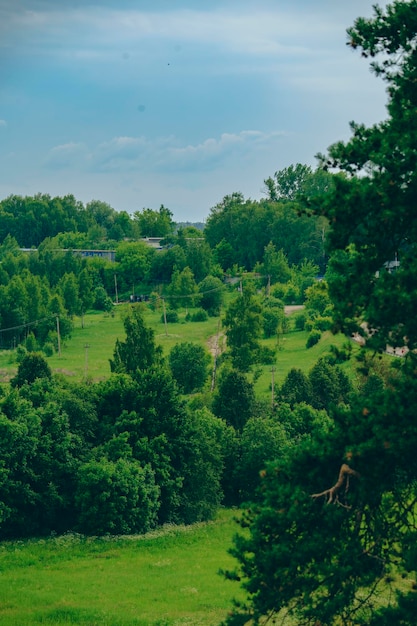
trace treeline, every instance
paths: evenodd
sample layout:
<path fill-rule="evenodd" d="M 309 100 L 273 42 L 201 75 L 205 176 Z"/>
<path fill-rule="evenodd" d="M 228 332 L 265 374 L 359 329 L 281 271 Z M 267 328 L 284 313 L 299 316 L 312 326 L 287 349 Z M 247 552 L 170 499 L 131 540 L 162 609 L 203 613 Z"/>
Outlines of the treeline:
<path fill-rule="evenodd" d="M 0 538 L 37 535 L 72 530 L 86 534 L 139 533 L 166 522 L 189 523 L 210 518 L 220 504 L 235 505 L 258 498 L 259 474 L 267 462 L 281 456 L 315 430 L 330 428 L 329 408 L 332 404 L 348 404 L 352 388 L 337 364 L 349 355 L 342 351 L 320 361 L 307 376 L 294 369 L 281 388 L 274 389 L 272 403 L 260 401 L 255 395 L 256 365 L 275 363 L 276 351 L 260 340 L 281 335 L 290 329 L 283 304 L 305 303 L 305 313 L 296 317 L 296 328 L 310 330 L 307 347 L 314 344 L 331 324 L 331 306 L 325 281 L 316 281 L 326 264 L 324 249 L 326 221 L 301 215 L 300 193 L 308 196 L 324 178 L 304 166 L 295 166 L 266 181 L 269 198 L 258 202 L 234 194 L 212 209 L 203 232 L 191 225 L 177 229 L 168 208 L 119 215 L 106 204 L 94 201 L 85 207 L 71 196 L 22 198 L 12 197 L 0 203 L 0 213 L 8 225 L 0 250 L 0 338 L 3 349 L 17 346 L 18 370 L 10 385 L 3 385 L 0 401 Z M 227 340 L 227 352 L 214 360 L 202 346 L 187 342 L 176 345 L 165 359 L 144 319 L 142 304 L 133 304 L 124 320 L 126 340 L 116 342 L 107 381 L 74 384 L 52 374 L 46 359 L 72 331 L 72 319 L 92 309 L 112 311 L 117 301 L 135 301 L 135 294 L 146 295 L 146 306 L 158 311 L 167 323 L 178 320 L 178 308 L 187 308 L 187 322 L 220 315 Z M 115 262 L 103 257 L 82 257 L 78 251 L 84 248 L 115 250 Z M 153 249 L 142 237 L 162 237 L 162 249 Z M 235 297 L 225 306 L 226 281 L 232 281 Z"/>
<path fill-rule="evenodd" d="M 4 348 L 14 347 L 33 334 L 39 347 L 48 353 L 57 348 L 57 318 L 63 340 L 71 333 L 73 315 L 81 315 L 90 309 L 111 311 L 114 302 L 134 300 L 139 295 L 146 295 L 156 305 L 163 297 L 168 305 L 168 319 L 175 320 L 175 309 L 185 304 L 198 305 L 209 315 L 218 315 L 221 299 L 208 295 L 219 289 L 226 277 L 239 277 L 250 270 L 256 273 L 260 287 L 279 285 L 276 292 L 285 303 L 301 303 L 312 278 L 324 272 L 326 266 L 325 241 L 327 226 L 326 219 L 301 216 L 300 194 L 308 195 L 323 185 L 323 173 L 298 164 L 280 172 L 265 181 L 270 198 L 259 201 L 245 200 L 240 193 L 232 194 L 212 209 L 203 231 L 189 224 L 177 229 L 171 211 L 162 205 L 159 210 L 145 209 L 131 213 L 117 212 L 105 202 L 93 200 L 85 206 L 71 195 L 52 198 L 44 193 L 29 197 L 11 196 L 0 202 L 0 344 Z M 83 249 L 115 250 L 115 263 L 103 257 L 84 258 L 77 251 Z M 161 249 L 152 248 L 142 238 L 161 237 Z"/>
<path fill-rule="evenodd" d="M 340 403 L 347 404 L 352 391 L 349 381 L 334 361 L 323 359 L 306 375 L 294 369 L 276 393 L 274 406 L 261 402 L 255 395 L 253 380 L 240 368 L 232 355 L 225 358 L 214 393 L 208 387 L 212 363 L 202 347 L 189 343 L 177 344 L 166 359 L 156 344 L 153 331 L 145 324 L 144 304 L 131 305 L 124 321 L 126 339 L 115 344 L 109 379 L 96 383 L 73 384 L 63 378 L 52 375 L 45 357 L 37 352 L 28 352 L 22 359 L 10 385 L 3 387 L 0 403 L 0 539 L 34 536 L 70 530 L 86 534 L 141 533 L 165 522 L 186 523 L 210 519 L 220 505 L 239 505 L 243 502 L 256 501 L 261 471 L 267 462 L 286 454 L 287 450 L 315 432 L 330 429 L 329 407 Z"/>

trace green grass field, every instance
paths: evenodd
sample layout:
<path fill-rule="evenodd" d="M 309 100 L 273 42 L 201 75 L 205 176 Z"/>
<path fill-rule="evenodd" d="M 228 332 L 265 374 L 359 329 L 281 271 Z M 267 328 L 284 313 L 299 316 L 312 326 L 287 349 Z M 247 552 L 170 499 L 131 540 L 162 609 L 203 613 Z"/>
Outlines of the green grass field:
<path fill-rule="evenodd" d="M 219 568 L 232 568 L 235 562 L 228 553 L 234 533 L 241 531 L 235 521 L 236 511 L 220 510 L 215 521 L 187 526 L 168 526 L 142 536 L 87 538 L 73 534 L 48 539 L 0 543 L 0 623 L 4 626 L 30 626 L 50 624 L 81 624 L 91 626 L 217 626 L 230 609 L 233 597 L 238 597 L 241 592 L 238 584 L 224 579 L 219 573 Z"/>
<path fill-rule="evenodd" d="M 74 318 L 74 327 L 71 337 L 62 342 L 60 355 L 56 353 L 47 359 L 53 372 L 61 374 L 76 382 L 86 379 L 97 381 L 107 378 L 110 374 L 110 366 L 109 361 L 112 357 L 116 339 L 124 340 L 123 315 L 128 305 L 120 305 L 114 308 L 112 314 L 91 312 L 84 316 L 83 324 L 81 318 Z M 291 367 L 298 367 L 307 373 L 321 355 L 328 353 L 331 343 L 340 347 L 346 340 L 342 335 L 334 336 L 329 332 L 324 333 L 319 343 L 307 350 L 306 345 L 308 332 L 292 331 L 280 338 L 274 370 L 274 384 L 281 384 Z M 205 322 L 185 322 L 186 310 L 179 311 L 179 323 L 165 325 L 161 320 L 161 311 L 153 312 L 148 307 L 144 307 L 146 323 L 154 329 L 156 340 L 163 348 L 166 355 L 176 343 L 187 341 L 203 344 L 208 350 L 214 344 L 217 333 L 222 333 L 220 318 L 210 318 Z M 0 352 L 0 382 L 7 382 L 17 372 L 16 352 L 7 350 Z M 272 365 L 262 365 L 257 368 L 259 372 L 259 377 L 256 382 L 256 392 L 265 397 L 269 396 L 272 377 Z M 270 348 L 276 348 L 277 339 L 263 340 Z"/>

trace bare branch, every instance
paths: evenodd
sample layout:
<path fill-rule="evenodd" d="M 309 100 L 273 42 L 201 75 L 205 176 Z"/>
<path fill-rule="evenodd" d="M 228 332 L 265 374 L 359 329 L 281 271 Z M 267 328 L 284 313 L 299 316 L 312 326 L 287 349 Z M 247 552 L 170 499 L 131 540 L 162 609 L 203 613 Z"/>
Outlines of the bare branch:
<path fill-rule="evenodd" d="M 339 499 L 339 493 L 343 487 L 346 494 L 349 489 L 349 485 L 350 477 L 353 476 L 359 478 L 360 474 L 351 468 L 346 464 L 342 464 L 339 474 L 338 479 L 334 486 L 321 492 L 316 494 L 312 494 L 311 497 L 315 499 L 321 497 L 326 497 L 326 504 L 336 503 L 340 504 Z"/>

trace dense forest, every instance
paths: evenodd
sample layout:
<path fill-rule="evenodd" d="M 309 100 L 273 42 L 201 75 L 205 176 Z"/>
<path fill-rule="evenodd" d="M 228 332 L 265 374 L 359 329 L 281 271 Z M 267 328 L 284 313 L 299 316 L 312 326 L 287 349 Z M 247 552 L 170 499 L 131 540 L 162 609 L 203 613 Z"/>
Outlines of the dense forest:
<path fill-rule="evenodd" d="M 334 399 L 344 400 L 351 385 L 332 357 L 314 367 L 308 376 L 294 370 L 271 406 L 255 396 L 254 369 L 258 363 L 273 362 L 276 353 L 261 346 L 261 339 L 289 330 L 284 303 L 306 303 L 306 312 L 297 319 L 298 328 L 309 328 L 311 345 L 331 326 L 331 305 L 325 281 L 316 281 L 325 268 L 324 235 L 327 219 L 301 217 L 297 197 L 323 175 L 299 164 L 275 175 L 275 195 L 280 187 L 279 176 L 288 188 L 271 198 L 256 203 L 235 193 L 214 207 L 203 230 L 191 225 L 176 226 L 167 207 L 122 215 L 103 202 L 91 202 L 85 207 L 73 197 L 9 197 L 0 203 L 1 224 L 5 224 L 0 252 L 1 346 L 17 354 L 17 374 L 3 386 L 0 407 L 2 458 L 0 536 L 6 538 L 41 535 L 72 530 L 87 534 L 143 532 L 166 522 L 189 523 L 212 518 L 219 505 L 235 506 L 254 498 L 265 461 L 274 459 L 295 438 L 305 436 L 315 425 L 328 423 L 326 410 Z M 94 310 L 112 311 L 121 302 L 130 303 L 124 318 L 125 340 L 116 340 L 108 381 L 75 383 L 52 373 L 47 360 L 71 335 L 74 319 Z M 186 308 L 189 322 L 218 316 L 227 337 L 227 352 L 219 359 L 216 384 L 212 381 L 213 358 L 203 346 L 188 342 L 179 343 L 165 356 L 145 321 L 146 308 L 160 310 L 167 323 L 178 320 L 178 310 Z M 263 240 L 253 236 L 255 226 L 265 233 Z M 158 247 L 150 246 L 150 238 L 157 238 Z M 302 379 L 305 395 L 297 387 Z M 320 400 L 312 391 L 320 388 Z M 333 387 L 323 382 L 329 376 Z"/>
<path fill-rule="evenodd" d="M 0 400 L 0 539 L 35 536 L 72 530 L 85 534 L 141 533 L 166 522 L 189 523 L 210 519 L 220 505 L 239 506 L 245 511 L 232 550 L 238 564 L 224 576 L 241 582 L 248 600 L 233 607 L 224 624 L 235 626 L 290 620 L 306 626 L 413 626 L 417 609 L 417 523 L 416 406 L 417 221 L 416 212 L 417 1 L 395 1 L 384 10 L 375 7 L 373 19 L 358 19 L 348 33 L 350 46 L 372 60 L 372 70 L 387 83 L 388 119 L 369 128 L 352 122 L 352 139 L 332 145 L 315 170 L 298 163 L 265 178 L 265 199 L 254 201 L 234 191 L 212 208 L 203 230 L 191 225 L 177 226 L 168 207 L 119 214 L 101 200 L 84 205 L 71 196 L 9 197 L 0 202 L 0 347 L 15 352 L 19 368 L 9 383 L 2 385 Z M 131 302 L 124 317 L 125 337 L 115 343 L 107 380 L 75 384 L 51 372 L 47 357 L 59 348 L 59 339 L 71 336 L 73 320 L 91 310 L 111 310 L 119 301 Z M 285 304 L 305 304 L 295 323 L 309 332 L 306 350 L 327 330 L 363 338 L 348 377 L 342 365 L 352 357 L 348 346 L 320 358 L 307 374 L 294 366 L 274 393 L 273 402 L 267 404 L 255 394 L 256 367 L 278 358 L 260 340 L 289 330 Z M 219 317 L 228 347 L 219 360 L 215 386 L 210 379 L 211 357 L 203 347 L 185 341 L 165 355 L 145 319 L 146 307 L 157 308 L 162 300 L 165 322 L 176 321 L 179 308 L 187 309 L 187 321 Z M 114 251 L 114 258 L 82 255 L 82 250 Z M 400 349 L 403 358 L 386 358 L 386 346 Z M 150 245 L 149 237 L 158 239 L 158 250 Z"/>

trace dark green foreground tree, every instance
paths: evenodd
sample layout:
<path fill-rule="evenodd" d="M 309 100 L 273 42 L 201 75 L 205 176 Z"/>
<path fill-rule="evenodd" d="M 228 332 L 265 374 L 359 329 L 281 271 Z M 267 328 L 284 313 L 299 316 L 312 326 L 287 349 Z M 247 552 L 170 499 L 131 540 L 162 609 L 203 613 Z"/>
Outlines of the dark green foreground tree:
<path fill-rule="evenodd" d="M 416 573 L 417 562 L 417 205 L 417 0 L 395 1 L 384 10 L 375 7 L 373 19 L 358 19 L 348 33 L 350 47 L 361 49 L 363 57 L 371 57 L 373 71 L 388 83 L 388 120 L 368 128 L 353 123 L 351 141 L 333 145 L 321 165 L 335 171 L 334 187 L 319 200 L 313 199 L 310 208 L 327 216 L 331 225 L 329 244 L 331 263 L 327 278 L 335 310 L 335 326 L 349 335 L 353 330 L 366 335 L 368 354 L 382 352 L 387 344 L 400 350 L 406 357 L 394 360 L 386 375 L 377 377 L 370 356 L 363 357 L 358 370 L 363 378 L 344 404 L 330 410 L 334 425 L 301 440 L 265 470 L 261 488 L 262 502 L 246 514 L 242 523 L 249 530 L 236 539 L 233 551 L 240 565 L 230 576 L 238 576 L 247 592 L 247 602 L 235 608 L 226 621 L 227 625 L 282 623 L 289 613 L 294 623 L 307 626 L 414 626 L 417 613 Z M 392 272 L 392 261 L 399 259 L 399 267 Z"/>

